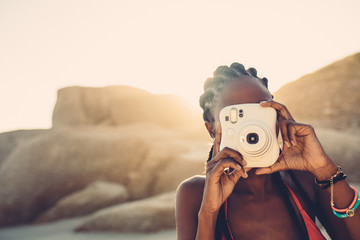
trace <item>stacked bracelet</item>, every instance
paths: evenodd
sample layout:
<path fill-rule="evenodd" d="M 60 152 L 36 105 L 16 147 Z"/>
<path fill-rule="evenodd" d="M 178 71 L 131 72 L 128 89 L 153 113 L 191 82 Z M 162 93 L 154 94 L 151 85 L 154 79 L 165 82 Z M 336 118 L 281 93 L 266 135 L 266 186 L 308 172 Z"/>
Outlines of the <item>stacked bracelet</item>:
<path fill-rule="evenodd" d="M 331 205 L 333 212 L 337 217 L 341 218 L 345 218 L 354 216 L 355 212 L 355 211 L 360 204 L 360 194 L 355 188 L 351 187 L 353 190 L 355 194 L 355 196 L 350 206 L 344 209 L 339 209 L 335 208 L 335 205 L 333 199 L 333 195 L 331 195 Z"/>
<path fill-rule="evenodd" d="M 350 186 L 351 188 L 354 192 L 354 198 L 350 205 L 346 208 L 342 209 L 339 209 L 335 207 L 333 190 L 333 185 L 337 182 L 346 179 L 346 175 L 342 170 L 340 166 L 337 167 L 337 172 L 328 179 L 323 181 L 319 181 L 315 176 L 315 183 L 321 187 L 321 189 L 326 189 L 330 187 L 331 189 L 330 204 L 333 211 L 334 215 L 340 218 L 344 218 L 351 217 L 355 215 L 355 211 L 360 204 L 360 194 L 355 188 Z"/>

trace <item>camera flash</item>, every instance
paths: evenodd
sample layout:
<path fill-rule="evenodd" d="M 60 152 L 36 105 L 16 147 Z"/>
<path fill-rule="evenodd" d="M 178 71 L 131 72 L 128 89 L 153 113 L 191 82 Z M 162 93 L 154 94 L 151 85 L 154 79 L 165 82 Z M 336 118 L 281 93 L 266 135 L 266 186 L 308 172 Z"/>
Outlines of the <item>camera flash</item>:
<path fill-rule="evenodd" d="M 230 108 L 230 122 L 232 123 L 236 123 L 237 121 L 237 110 L 236 108 L 232 108 L 231 110 Z"/>

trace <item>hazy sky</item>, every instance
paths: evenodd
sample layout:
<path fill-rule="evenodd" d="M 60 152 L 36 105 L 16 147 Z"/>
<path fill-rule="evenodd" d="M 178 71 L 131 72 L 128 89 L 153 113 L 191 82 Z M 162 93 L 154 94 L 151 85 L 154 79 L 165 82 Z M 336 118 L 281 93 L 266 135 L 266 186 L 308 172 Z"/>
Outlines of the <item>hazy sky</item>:
<path fill-rule="evenodd" d="M 271 91 L 276 90 L 286 82 L 295 80 L 301 76 L 342 58 L 360 51 L 360 1 L 354 0 L 331 1 L 333 0 L 301 1 L 282 0 L 242 1 L 211 0 L 207 1 L 185 0 L 174 1 L 166 0 L 139 1 L 89 0 L 0 0 L 0 78 L 1 82 L 0 95 L 0 132 L 23 128 L 47 128 L 51 126 L 51 117 L 56 98 L 57 89 L 72 85 L 89 86 L 130 85 L 142 88 L 154 93 L 175 93 L 183 96 L 197 107 L 198 98 L 202 91 L 203 81 L 212 74 L 218 65 L 228 65 L 236 61 L 243 63 L 246 67 L 255 67 L 258 71 L 258 75 L 268 77 Z"/>

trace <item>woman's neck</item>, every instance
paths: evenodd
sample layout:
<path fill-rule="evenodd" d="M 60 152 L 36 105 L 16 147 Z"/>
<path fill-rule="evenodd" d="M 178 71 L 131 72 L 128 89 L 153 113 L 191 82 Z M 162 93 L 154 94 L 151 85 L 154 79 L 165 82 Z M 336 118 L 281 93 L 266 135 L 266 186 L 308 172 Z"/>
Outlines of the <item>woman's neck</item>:
<path fill-rule="evenodd" d="M 256 175 L 255 173 L 255 169 L 251 169 L 248 173 L 248 178 L 245 179 L 243 178 L 240 179 L 235 186 L 234 191 L 234 193 L 243 195 L 247 195 L 251 197 L 253 197 L 260 200 L 266 198 L 266 196 L 273 194 L 276 190 L 276 181 L 275 176 L 274 174 Z"/>

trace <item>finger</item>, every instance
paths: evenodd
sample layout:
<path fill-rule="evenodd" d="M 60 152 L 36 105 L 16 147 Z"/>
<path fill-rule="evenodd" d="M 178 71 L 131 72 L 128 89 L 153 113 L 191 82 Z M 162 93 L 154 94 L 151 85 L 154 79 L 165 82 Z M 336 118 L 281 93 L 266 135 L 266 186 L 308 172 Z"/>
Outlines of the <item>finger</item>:
<path fill-rule="evenodd" d="M 264 101 L 260 102 L 260 105 L 264 107 L 271 107 L 275 109 L 279 115 L 279 120 L 285 119 L 290 120 L 294 120 L 294 119 L 288 110 L 285 105 L 279 103 L 272 100 L 268 101 Z"/>
<path fill-rule="evenodd" d="M 246 177 L 244 177 L 244 175 L 240 172 L 242 171 L 234 171 L 233 174 L 232 174 L 228 176 L 233 183 L 236 184 L 241 177 L 242 177 L 247 178 L 247 174 L 246 173 Z"/>
<path fill-rule="evenodd" d="M 215 162 L 208 162 L 206 165 L 206 173 L 210 172 L 215 166 L 217 163 Z"/>
<path fill-rule="evenodd" d="M 303 136 L 311 134 L 315 134 L 315 130 L 314 129 L 311 125 L 299 123 L 297 123 L 292 126 L 294 127 L 296 132 L 296 136 Z"/>
<path fill-rule="evenodd" d="M 232 174 L 237 174 L 243 177 L 243 178 L 247 178 L 248 176 L 248 175 L 245 169 L 244 170 L 244 166 L 243 168 L 242 166 L 240 171 L 238 170 L 236 170 L 232 168 L 225 168 L 224 173 L 228 175 L 229 176 L 234 175 Z"/>
<path fill-rule="evenodd" d="M 210 173 L 213 177 L 218 178 L 220 178 L 221 175 L 224 174 L 225 169 L 229 168 L 233 168 L 236 171 L 241 171 L 242 169 L 242 167 L 232 159 L 228 158 L 224 159 L 220 160 L 222 161 L 217 162 L 217 163 L 211 171 Z"/>
<path fill-rule="evenodd" d="M 283 120 L 279 122 L 279 125 L 281 134 L 283 141 L 283 146 L 285 149 L 285 146 L 289 148 L 290 146 L 291 148 L 291 146 L 288 133 L 288 126 L 289 122 L 287 120 Z"/>
<path fill-rule="evenodd" d="M 273 164 L 273 165 L 269 167 L 261 168 L 256 169 L 255 173 L 256 175 L 271 174 L 275 172 L 281 171 L 282 170 L 286 170 L 286 167 L 284 163 L 283 165 L 283 161 L 278 161 Z"/>
<path fill-rule="evenodd" d="M 227 147 L 225 147 L 210 161 L 214 161 L 217 162 L 224 158 L 232 158 L 237 161 L 240 165 L 245 166 L 247 165 L 246 161 L 244 160 L 242 156 L 239 152 Z"/>
<path fill-rule="evenodd" d="M 215 137 L 214 144 L 213 157 L 217 155 L 220 150 L 221 136 L 221 126 L 219 122 L 217 125 L 216 135 Z"/>
<path fill-rule="evenodd" d="M 296 146 L 297 142 L 296 137 L 297 129 L 296 125 L 298 124 L 290 123 L 287 125 L 288 130 L 288 134 L 290 141 L 293 146 Z"/>
<path fill-rule="evenodd" d="M 249 177 L 248 176 L 247 172 L 243 166 L 242 170 L 242 174 L 241 175 L 245 178 Z"/>

